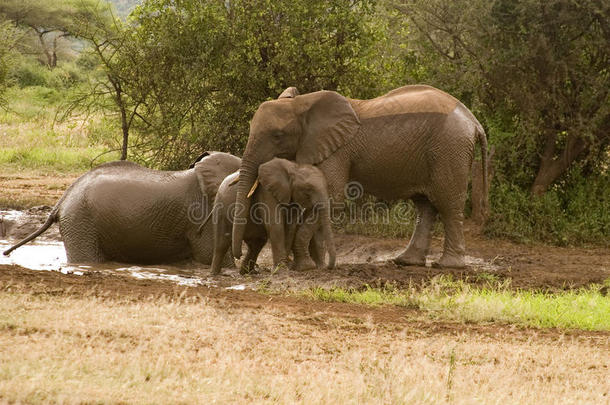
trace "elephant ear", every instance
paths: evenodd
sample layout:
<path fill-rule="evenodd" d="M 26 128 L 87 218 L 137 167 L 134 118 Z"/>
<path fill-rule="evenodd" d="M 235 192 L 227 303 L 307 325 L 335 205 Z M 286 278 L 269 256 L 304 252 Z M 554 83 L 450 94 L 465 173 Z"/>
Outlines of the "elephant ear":
<path fill-rule="evenodd" d="M 321 162 L 346 143 L 358 132 L 361 124 L 358 117 L 347 98 L 333 91 L 321 91 L 296 98 L 302 103 L 304 110 L 301 114 L 301 122 L 303 133 L 296 156 L 296 161 L 300 163 L 317 164 Z"/>
<path fill-rule="evenodd" d="M 282 92 L 278 98 L 278 99 L 287 98 L 293 98 L 300 94 L 299 93 L 298 89 L 295 87 L 288 87 Z"/>
<path fill-rule="evenodd" d="M 213 201 L 220 185 L 227 176 L 239 170 L 242 159 L 227 153 L 217 152 L 205 157 L 199 162 L 195 163 L 194 170 L 200 187 L 203 193 L 208 196 L 209 200 Z"/>
<path fill-rule="evenodd" d="M 276 200 L 281 203 L 289 203 L 291 198 L 291 186 L 290 177 L 284 166 L 279 163 L 285 159 L 276 158 L 268 162 L 259 166 L 258 175 L 258 179 L 262 187 L 273 195 Z"/>

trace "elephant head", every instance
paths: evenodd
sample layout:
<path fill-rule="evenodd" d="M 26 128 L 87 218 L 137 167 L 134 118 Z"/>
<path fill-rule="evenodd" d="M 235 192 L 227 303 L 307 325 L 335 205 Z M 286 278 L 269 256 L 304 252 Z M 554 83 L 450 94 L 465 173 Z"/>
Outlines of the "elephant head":
<path fill-rule="evenodd" d="M 247 216 L 250 208 L 249 192 L 252 188 L 257 178 L 259 166 L 275 157 L 284 158 L 314 165 L 319 164 L 352 138 L 360 129 L 360 122 L 348 99 L 333 91 L 321 91 L 302 95 L 294 88 L 289 88 L 282 93 L 281 98 L 262 103 L 254 115 L 250 127 L 250 132 L 240 171 L 240 176 L 236 203 L 239 208 L 237 212 L 233 230 L 233 255 L 238 258 L 241 256 L 241 249 Z"/>

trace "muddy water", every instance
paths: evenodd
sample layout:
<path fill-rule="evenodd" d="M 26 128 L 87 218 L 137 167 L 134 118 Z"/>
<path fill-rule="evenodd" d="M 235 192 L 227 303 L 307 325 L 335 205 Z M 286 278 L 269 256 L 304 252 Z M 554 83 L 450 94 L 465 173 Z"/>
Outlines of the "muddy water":
<path fill-rule="evenodd" d="M 36 270 L 58 271 L 67 274 L 83 275 L 88 272 L 100 272 L 120 274 L 126 274 L 139 279 L 164 280 L 174 282 L 180 285 L 193 286 L 202 285 L 213 286 L 217 283 L 205 276 L 210 270 L 204 267 L 199 268 L 191 264 L 155 266 L 140 266 L 109 262 L 98 264 L 85 265 L 67 264 L 63 243 L 56 241 L 43 241 L 41 242 L 31 242 L 12 252 L 10 256 L 0 255 L 0 264 L 15 264 L 29 269 Z M 12 245 L 13 241 L 0 240 L 0 250 L 4 251 Z"/>

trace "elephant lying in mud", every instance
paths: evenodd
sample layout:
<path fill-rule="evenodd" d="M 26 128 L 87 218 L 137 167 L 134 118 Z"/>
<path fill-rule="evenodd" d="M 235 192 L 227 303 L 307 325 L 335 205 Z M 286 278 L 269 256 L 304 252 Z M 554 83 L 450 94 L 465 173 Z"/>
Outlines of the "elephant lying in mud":
<path fill-rule="evenodd" d="M 191 259 L 209 265 L 212 260 L 213 236 L 211 224 L 201 230 L 200 222 L 209 212 L 218 187 L 225 177 L 239 168 L 240 158 L 221 152 L 211 152 L 191 169 L 182 171 L 160 171 L 149 169 L 127 161 L 110 162 L 96 167 L 76 180 L 67 190 L 39 229 L 6 251 L 5 255 L 40 235 L 54 223 L 58 222 L 68 261 L 74 263 L 114 261 L 140 264 L 163 263 Z M 227 258 L 230 264 L 233 258 Z"/>
<path fill-rule="evenodd" d="M 249 203 L 248 192 L 256 181 L 261 165 L 275 157 L 279 157 L 317 166 L 324 173 L 334 203 L 342 203 L 347 182 L 358 182 L 362 190 L 385 200 L 413 199 L 418 217 L 413 235 L 405 251 L 393 260 L 399 265 L 424 265 L 430 244 L 432 229 L 438 214 L 444 225 L 445 239 L 443 254 L 437 265 L 443 267 L 465 267 L 465 246 L 463 232 L 463 213 L 471 166 L 477 141 L 481 147 L 484 186 L 487 190 L 486 161 L 486 137 L 482 126 L 468 109 L 454 97 L 430 86 L 415 85 L 402 87 L 371 100 L 350 99 L 332 91 L 320 91 L 300 96 L 295 88 L 287 88 L 278 99 L 262 103 L 251 120 L 249 139 L 242 159 L 236 202 L 244 208 L 237 216 L 233 226 L 233 256 L 240 258 Z"/>
<path fill-rule="evenodd" d="M 244 239 L 248 248 L 247 253 L 241 265 L 241 273 L 253 271 L 259 253 L 269 236 L 275 266 L 288 261 L 288 254 L 292 251 L 294 255 L 294 270 L 303 270 L 324 266 L 327 250 L 329 257 L 328 268 L 333 268 L 335 264 L 335 252 L 328 206 L 329 202 L 326 182 L 324 176 L 320 170 L 310 165 L 303 165 L 283 159 L 276 158 L 260 166 L 257 182 L 250 192 L 253 202 L 252 211 L 245 228 Z M 235 185 L 240 175 L 236 172 L 224 179 L 218 190 L 214 203 L 214 208 L 206 220 L 214 217 L 214 256 L 212 266 L 212 274 L 220 274 L 222 262 L 230 246 L 234 213 L 240 209 L 234 205 L 238 189 Z"/>

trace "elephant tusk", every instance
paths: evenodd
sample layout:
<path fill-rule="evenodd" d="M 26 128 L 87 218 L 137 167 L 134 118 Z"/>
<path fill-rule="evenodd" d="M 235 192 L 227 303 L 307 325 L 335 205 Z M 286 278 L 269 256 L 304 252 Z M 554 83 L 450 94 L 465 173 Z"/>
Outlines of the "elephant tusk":
<path fill-rule="evenodd" d="M 233 186 L 234 184 L 238 183 L 239 179 L 239 173 L 229 184 L 229 186 Z"/>
<path fill-rule="evenodd" d="M 259 180 L 258 177 L 247 195 L 247 198 L 250 198 L 252 196 L 259 184 Z"/>

